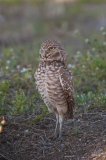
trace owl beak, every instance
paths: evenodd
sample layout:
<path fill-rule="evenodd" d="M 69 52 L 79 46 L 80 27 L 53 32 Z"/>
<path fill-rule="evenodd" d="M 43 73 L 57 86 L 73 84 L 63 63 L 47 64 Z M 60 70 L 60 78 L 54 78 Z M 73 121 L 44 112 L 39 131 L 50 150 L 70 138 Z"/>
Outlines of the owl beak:
<path fill-rule="evenodd" d="M 43 57 L 46 58 L 46 56 L 47 52 L 45 51 L 43 51 Z"/>

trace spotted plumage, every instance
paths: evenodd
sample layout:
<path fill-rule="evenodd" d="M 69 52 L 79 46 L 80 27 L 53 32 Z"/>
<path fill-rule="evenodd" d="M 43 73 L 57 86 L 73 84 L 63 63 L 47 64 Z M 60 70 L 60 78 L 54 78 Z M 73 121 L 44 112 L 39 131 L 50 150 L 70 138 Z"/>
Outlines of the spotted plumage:
<path fill-rule="evenodd" d="M 53 40 L 48 40 L 45 42 L 41 45 L 40 53 L 40 62 L 37 71 L 36 71 L 34 76 L 36 80 L 36 84 L 38 91 L 41 95 L 44 102 L 48 108 L 49 111 L 55 113 L 57 121 L 56 122 L 56 126 L 54 135 L 56 138 L 59 133 L 59 138 L 61 138 L 62 134 L 62 127 L 63 121 L 65 118 L 68 119 L 73 118 L 74 99 L 74 95 L 73 78 L 71 71 L 70 72 L 66 66 L 66 56 L 64 48 L 61 44 L 60 42 Z"/>

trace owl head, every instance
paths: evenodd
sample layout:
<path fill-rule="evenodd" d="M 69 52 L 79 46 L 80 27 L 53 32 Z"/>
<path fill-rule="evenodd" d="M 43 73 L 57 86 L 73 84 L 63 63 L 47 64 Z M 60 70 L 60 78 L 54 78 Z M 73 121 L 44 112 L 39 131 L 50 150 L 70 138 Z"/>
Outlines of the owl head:
<path fill-rule="evenodd" d="M 41 44 L 41 48 L 39 54 L 40 52 L 40 60 L 43 61 L 52 61 L 50 62 L 55 61 L 60 61 L 65 62 L 66 60 L 66 56 L 65 51 L 63 45 L 59 42 L 55 40 L 49 40 L 45 41 L 45 42 Z"/>

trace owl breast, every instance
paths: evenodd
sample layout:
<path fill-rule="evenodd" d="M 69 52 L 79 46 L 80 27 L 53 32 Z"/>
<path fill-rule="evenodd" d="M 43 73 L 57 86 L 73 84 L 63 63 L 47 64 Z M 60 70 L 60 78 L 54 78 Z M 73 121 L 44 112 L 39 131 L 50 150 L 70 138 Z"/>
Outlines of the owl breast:
<path fill-rule="evenodd" d="M 38 92 L 41 94 L 42 98 L 44 101 L 50 112 L 53 112 L 56 107 L 56 105 L 62 105 L 63 102 L 65 106 L 66 104 L 66 99 L 64 94 L 63 93 L 61 84 L 59 78 L 59 73 L 58 75 L 59 69 L 59 67 L 58 66 L 50 65 L 39 65 L 38 69 L 35 76 L 36 80 L 36 84 L 38 89 Z"/>

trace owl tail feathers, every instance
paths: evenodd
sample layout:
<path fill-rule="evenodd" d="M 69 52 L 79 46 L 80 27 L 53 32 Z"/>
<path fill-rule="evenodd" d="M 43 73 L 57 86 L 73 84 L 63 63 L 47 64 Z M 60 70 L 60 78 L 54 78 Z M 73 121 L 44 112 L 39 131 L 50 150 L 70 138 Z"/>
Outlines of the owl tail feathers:
<path fill-rule="evenodd" d="M 71 99 L 72 100 L 69 99 L 67 100 L 68 108 L 66 116 L 66 119 L 73 119 L 73 114 L 74 102 L 74 98 L 73 100 Z"/>

